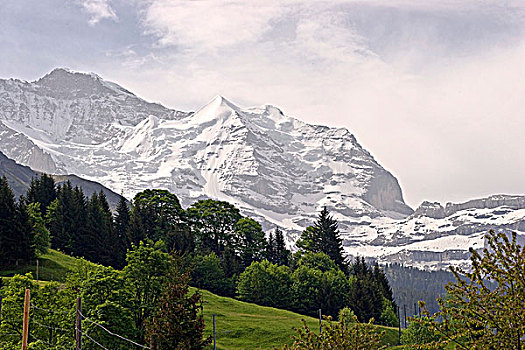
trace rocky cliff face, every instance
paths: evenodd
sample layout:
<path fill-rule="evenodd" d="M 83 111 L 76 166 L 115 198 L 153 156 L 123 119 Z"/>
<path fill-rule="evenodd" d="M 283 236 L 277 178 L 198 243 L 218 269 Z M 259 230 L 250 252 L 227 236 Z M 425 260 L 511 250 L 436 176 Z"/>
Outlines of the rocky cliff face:
<path fill-rule="evenodd" d="M 417 242 L 429 242 L 456 232 L 460 235 L 475 235 L 473 226 L 460 224 L 462 215 L 453 220 L 455 214 L 468 210 L 468 206 L 479 207 L 478 203 L 442 206 L 425 202 L 415 213 L 404 203 L 401 189 L 396 178 L 375 161 L 348 130 L 308 124 L 284 114 L 274 106 L 242 108 L 219 96 L 195 112 L 189 113 L 169 109 L 140 99 L 125 89 L 94 74 L 83 74 L 57 68 L 38 81 L 0 80 L 0 151 L 19 162 L 39 170 L 59 174 L 76 174 L 84 178 L 97 181 L 129 198 L 145 188 L 165 188 L 177 194 L 184 206 L 204 197 L 227 200 L 239 207 L 243 213 L 261 221 L 265 229 L 281 226 L 288 230 L 290 244 L 300 231 L 313 222 L 319 210 L 325 205 L 339 221 L 347 252 L 376 258 L 387 261 L 404 258 L 406 262 L 416 257 L 438 261 L 435 255 L 418 248 Z M 497 214 L 497 208 L 509 206 L 516 211 L 522 198 L 499 200 L 495 198 L 485 201 L 483 205 L 492 206 L 494 216 L 508 218 Z M 446 220 L 443 224 L 426 225 L 432 220 Z"/>

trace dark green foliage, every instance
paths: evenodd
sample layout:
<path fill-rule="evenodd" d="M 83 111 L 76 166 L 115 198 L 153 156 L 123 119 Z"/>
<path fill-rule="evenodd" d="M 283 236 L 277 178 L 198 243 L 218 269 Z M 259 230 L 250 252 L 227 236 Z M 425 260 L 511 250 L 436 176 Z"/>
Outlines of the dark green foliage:
<path fill-rule="evenodd" d="M 155 242 L 161 240 L 166 244 L 169 251 L 175 251 L 183 253 L 188 253 L 193 251 L 194 247 L 194 241 L 188 226 L 187 226 L 184 212 L 181 207 L 178 199 L 175 195 L 166 190 L 154 189 L 148 189 L 137 194 L 133 201 L 133 207 L 131 213 L 131 226 L 129 232 L 129 241 L 133 244 L 137 245 L 141 240 L 149 239 Z"/>
<path fill-rule="evenodd" d="M 372 269 L 368 266 L 363 258 L 357 260 L 349 266 L 349 271 L 354 280 L 349 289 L 349 305 L 361 322 L 367 322 L 372 318 L 378 323 L 386 325 L 393 325 L 397 324 L 397 318 L 395 314 L 395 304 L 391 289 L 384 273 L 377 264 Z"/>
<path fill-rule="evenodd" d="M 191 283 L 194 287 L 205 289 L 217 294 L 224 296 L 233 296 L 235 293 L 235 285 L 233 279 L 226 277 L 220 258 L 214 253 L 204 256 L 195 256 L 192 260 Z"/>
<path fill-rule="evenodd" d="M 234 278 L 243 271 L 242 262 L 239 257 L 236 253 L 233 247 L 226 246 L 223 252 L 221 262 L 222 260 L 222 267 L 227 278 Z"/>
<path fill-rule="evenodd" d="M 39 178 L 32 178 L 30 186 L 26 194 L 27 202 L 30 203 L 40 203 L 41 216 L 44 216 L 46 212 L 47 208 L 57 197 L 57 192 L 54 179 L 50 176 L 46 174 L 42 174 Z"/>
<path fill-rule="evenodd" d="M 197 292 L 189 294 L 188 284 L 189 276 L 178 269 L 176 263 L 169 275 L 158 304 L 158 307 L 153 316 L 147 323 L 146 328 L 146 338 L 152 349 L 165 350 L 197 350 L 202 349 L 211 342 L 211 338 L 203 339 L 204 321 L 202 314 L 203 310 L 201 297 Z"/>
<path fill-rule="evenodd" d="M 27 212 L 27 207 L 23 198 L 15 202 L 13 193 L 8 185 L 5 176 L 0 179 L 0 266 L 14 265 L 18 261 L 27 262 L 35 256 L 33 233 L 29 220 L 29 216 Z"/>
<path fill-rule="evenodd" d="M 220 257 L 222 257 L 227 247 L 232 248 L 235 241 L 235 225 L 242 217 L 238 209 L 234 206 L 227 202 L 208 199 L 209 200 L 201 200 L 194 203 L 188 208 L 187 212 L 190 222 L 192 231 L 195 235 L 196 239 L 196 248 L 202 253 L 209 253 L 214 252 Z"/>
<path fill-rule="evenodd" d="M 286 247 L 284 239 L 284 235 L 281 229 L 276 228 L 274 234 L 270 233 L 267 244 L 266 251 L 266 258 L 272 263 L 279 265 L 290 265 L 291 252 Z"/>
<path fill-rule="evenodd" d="M 316 253 L 318 252 L 322 252 L 326 254 L 343 270 L 346 268 L 343 256 L 343 252 L 342 241 L 339 233 L 337 220 L 334 219 L 329 213 L 325 206 L 320 213 L 314 226 L 310 226 L 305 229 L 297 243 L 297 245 L 300 249 Z"/>
<path fill-rule="evenodd" d="M 236 247 L 240 254 L 240 259 L 244 268 L 248 267 L 253 261 L 260 261 L 263 257 L 266 244 L 265 235 L 260 224 L 256 221 L 250 218 L 240 218 L 234 226 L 236 237 Z"/>
<path fill-rule="evenodd" d="M 72 255 L 84 255 L 84 250 L 81 240 L 86 229 L 87 209 L 86 199 L 82 191 L 78 187 L 73 189 L 69 181 L 57 188 L 57 199 L 52 202 L 47 208 L 46 219 L 51 236 L 51 246 Z"/>
<path fill-rule="evenodd" d="M 130 234 L 131 226 L 131 216 L 128 204 L 125 198 L 121 196 L 118 204 L 116 208 L 116 213 L 114 219 L 114 225 L 115 235 L 118 241 L 119 245 L 118 251 L 123 253 L 125 257 L 126 249 L 131 246 Z M 120 261 L 120 256 L 118 260 Z"/>

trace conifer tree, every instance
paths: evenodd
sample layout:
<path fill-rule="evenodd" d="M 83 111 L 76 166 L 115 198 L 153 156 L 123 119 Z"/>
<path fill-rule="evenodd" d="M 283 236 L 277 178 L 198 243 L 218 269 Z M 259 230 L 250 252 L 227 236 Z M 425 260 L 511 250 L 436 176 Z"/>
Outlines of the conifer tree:
<path fill-rule="evenodd" d="M 47 207 L 57 198 L 57 192 L 54 179 L 50 176 L 46 174 L 42 174 L 39 178 L 34 178 L 32 179 L 28 190 L 26 194 L 27 202 L 30 203 L 40 203 L 40 210 L 42 215 L 44 216 L 46 212 Z"/>
<path fill-rule="evenodd" d="M 276 227 L 275 232 L 275 236 L 271 231 L 269 236 L 266 250 L 266 254 L 267 258 L 271 263 L 279 265 L 284 265 L 288 266 L 290 258 L 291 252 L 287 249 L 285 244 L 283 231 L 280 228 Z"/>
<path fill-rule="evenodd" d="M 204 349 L 206 345 L 210 343 L 210 337 L 203 339 L 204 327 L 204 321 L 202 311 L 202 300 L 200 295 L 196 292 L 190 294 L 188 285 L 189 275 L 182 273 L 176 268 L 170 274 L 169 278 L 165 286 L 156 311 L 151 320 L 146 323 L 146 337 L 149 343 L 151 349 L 166 350 L 175 350 L 180 349 L 195 350 Z"/>
<path fill-rule="evenodd" d="M 277 227 L 275 230 L 275 246 L 274 250 L 276 259 L 276 264 L 280 265 L 284 265 L 288 266 L 291 254 L 290 250 L 287 249 L 285 243 L 283 231 Z"/>
<path fill-rule="evenodd" d="M 9 186 L 5 177 L 0 178 L 0 266 L 5 265 L 14 264 L 17 260 L 28 261 L 34 257 L 34 249 L 32 232 L 26 208 L 25 199 L 21 198 L 16 204 L 13 192 Z"/>
<path fill-rule="evenodd" d="M 320 213 L 314 226 L 310 226 L 305 229 L 297 243 L 298 247 L 303 250 L 310 251 L 315 253 L 322 252 L 328 255 L 341 269 L 345 270 L 345 264 L 343 256 L 343 252 L 342 241 L 340 237 L 337 220 L 330 215 L 326 207 L 324 207 Z"/>
<path fill-rule="evenodd" d="M 120 196 L 119 202 L 116 208 L 116 212 L 114 220 L 115 231 L 117 235 L 121 241 L 126 242 L 126 247 L 131 247 L 131 242 L 129 237 L 129 233 L 131 221 L 130 212 L 128 204 L 126 200 L 123 196 Z"/>
<path fill-rule="evenodd" d="M 35 253 L 42 254 L 46 253 L 50 245 L 50 234 L 47 228 L 46 228 L 44 219 L 41 214 L 40 205 L 39 201 L 35 203 L 31 203 L 27 206 L 27 210 L 29 218 L 29 222 L 32 228 L 32 233 Z"/>
<path fill-rule="evenodd" d="M 16 212 L 14 197 L 14 194 L 8 185 L 7 180 L 5 177 L 0 178 L 0 265 L 7 265 L 11 263 L 13 258 L 15 258 L 14 253 L 17 243 L 16 239 L 15 224 L 14 224 Z"/>

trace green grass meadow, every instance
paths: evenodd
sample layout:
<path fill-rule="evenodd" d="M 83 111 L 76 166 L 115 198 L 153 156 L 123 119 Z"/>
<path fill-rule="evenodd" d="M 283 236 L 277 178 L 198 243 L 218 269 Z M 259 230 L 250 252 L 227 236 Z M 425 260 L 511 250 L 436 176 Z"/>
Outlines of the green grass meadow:
<path fill-rule="evenodd" d="M 318 319 L 279 309 L 257 305 L 219 296 L 205 290 L 200 290 L 203 300 L 205 327 L 205 336 L 211 336 L 213 328 L 212 315 L 215 314 L 216 319 L 216 339 L 217 349 L 226 349 L 230 350 L 241 349 L 268 349 L 279 348 L 283 345 L 293 343 L 292 336 L 297 334 L 293 328 L 301 328 L 304 319 L 309 328 L 316 331 L 320 330 Z M 55 250 L 51 250 L 46 254 L 42 255 L 39 259 L 39 281 L 64 281 L 68 272 L 74 269 L 77 259 L 64 254 Z M 31 264 L 8 270 L 0 271 L 0 277 L 10 277 L 16 274 L 23 274 L 31 272 L 36 279 L 36 261 Z M 385 330 L 383 345 L 396 345 L 398 341 L 398 328 L 377 326 L 379 331 Z M 210 344 L 209 349 L 214 348 Z M 190 290 L 195 291 L 195 287 Z"/>

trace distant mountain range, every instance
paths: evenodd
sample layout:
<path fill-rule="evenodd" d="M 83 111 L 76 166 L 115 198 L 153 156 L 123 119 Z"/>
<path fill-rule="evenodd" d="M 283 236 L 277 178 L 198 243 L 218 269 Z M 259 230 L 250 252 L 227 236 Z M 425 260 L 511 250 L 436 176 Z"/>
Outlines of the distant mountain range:
<path fill-rule="evenodd" d="M 436 203 L 423 203 L 415 212 L 405 204 L 397 179 L 377 162 L 369 152 L 363 149 L 348 130 L 308 124 L 286 115 L 276 107 L 268 105 L 243 109 L 219 95 L 196 112 L 182 112 L 144 101 L 127 90 L 96 75 L 56 69 L 37 81 L 0 80 L 0 150 L 13 159 L 36 170 L 57 174 L 74 174 L 101 184 L 130 198 L 136 193 L 147 188 L 165 188 L 176 194 L 185 207 L 202 198 L 225 199 L 240 208 L 243 213 L 261 221 L 266 231 L 278 225 L 286 230 L 291 245 L 302 229 L 313 223 L 319 210 L 325 205 L 339 221 L 347 254 L 432 269 L 465 264 L 469 247 L 483 248 L 483 235 L 488 229 L 513 230 L 525 235 L 525 197 L 500 195 L 461 204 L 449 204 L 444 207 Z"/>

